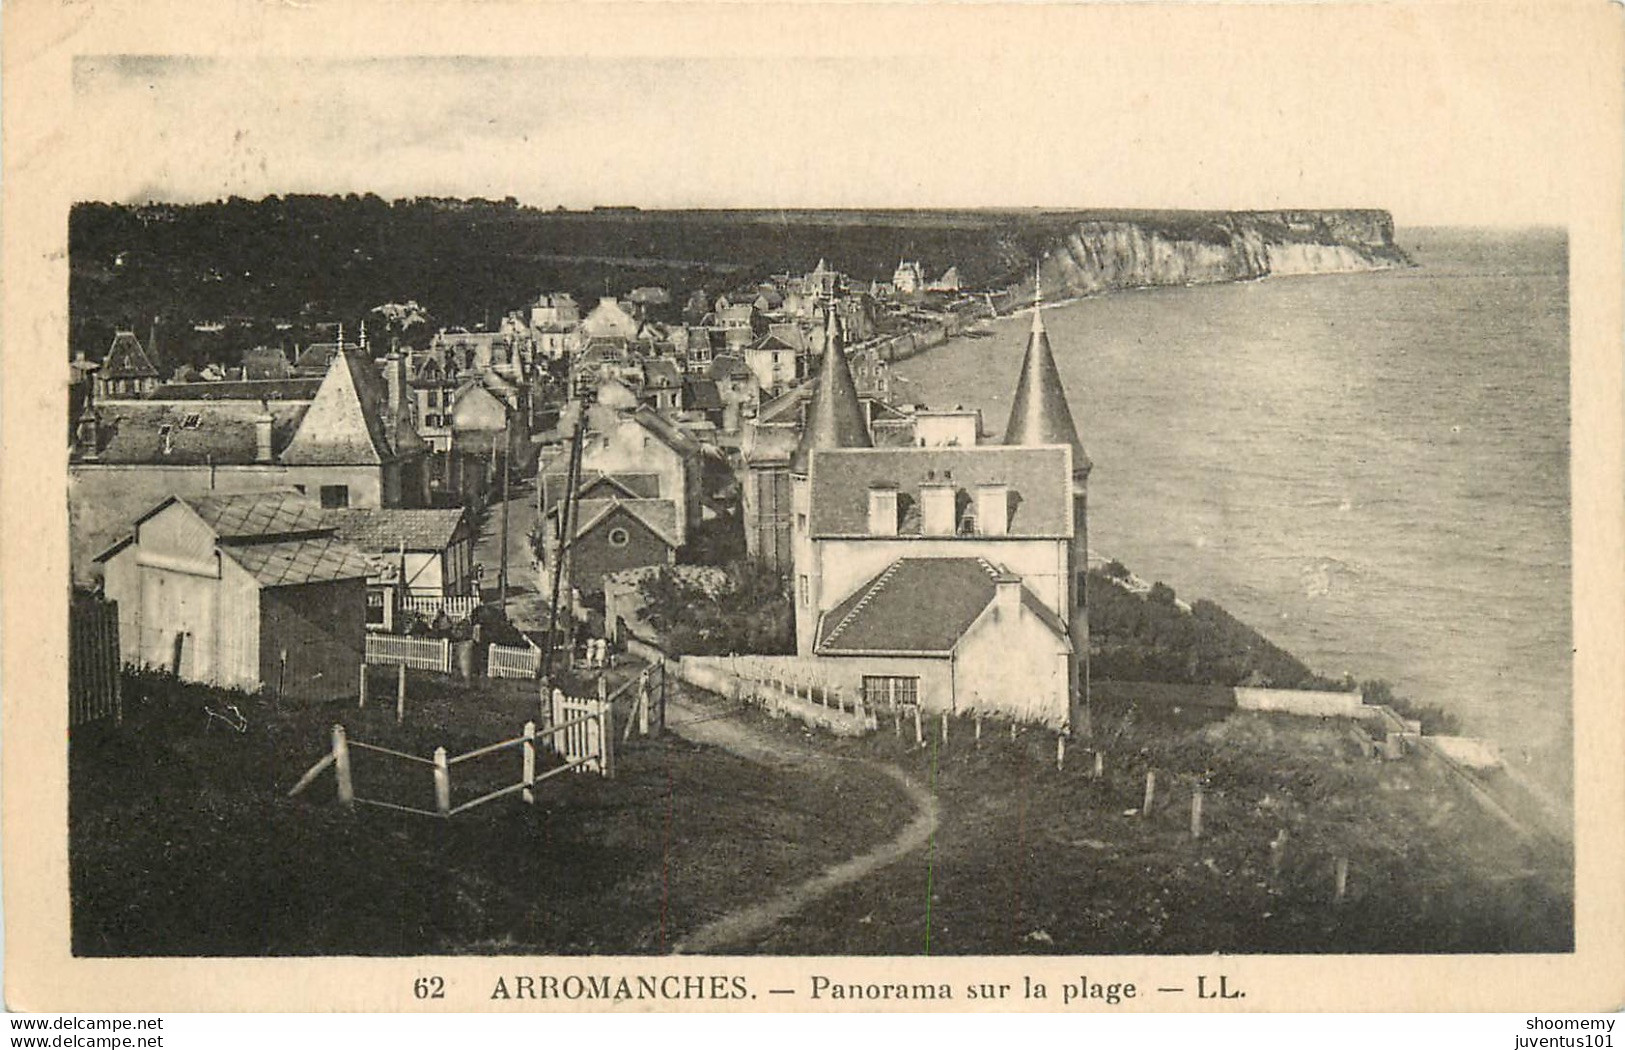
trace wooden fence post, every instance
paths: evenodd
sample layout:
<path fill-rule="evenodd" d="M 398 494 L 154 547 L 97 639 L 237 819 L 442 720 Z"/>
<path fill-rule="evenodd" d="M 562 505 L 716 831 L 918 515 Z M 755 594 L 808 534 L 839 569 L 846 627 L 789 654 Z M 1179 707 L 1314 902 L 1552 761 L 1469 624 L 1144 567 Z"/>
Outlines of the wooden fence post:
<path fill-rule="evenodd" d="M 522 781 L 525 786 L 522 791 L 522 798 L 525 803 L 534 805 L 535 799 L 533 787 L 535 781 L 536 751 L 536 726 L 534 721 L 526 721 L 523 731 L 524 741 L 522 745 Z"/>
<path fill-rule="evenodd" d="M 449 816 L 451 795 L 449 765 L 445 748 L 441 746 L 436 748 L 433 755 L 435 796 L 437 812 L 442 816 Z"/>
<path fill-rule="evenodd" d="M 397 682 L 397 694 L 396 713 L 397 723 L 401 724 L 404 720 L 406 697 L 406 665 L 402 663 L 397 665 L 398 669 Z"/>
<path fill-rule="evenodd" d="M 1204 796 L 1204 787 L 1199 781 L 1195 786 L 1191 800 L 1190 828 L 1192 839 L 1199 839 L 1202 834 L 1202 816 Z"/>
<path fill-rule="evenodd" d="M 331 742 L 336 776 L 338 802 L 345 806 L 353 808 L 355 796 L 354 792 L 350 758 L 345 730 L 342 725 L 335 724 L 332 728 Z"/>
<path fill-rule="evenodd" d="M 366 704 L 368 683 L 366 662 L 363 660 L 360 665 L 359 678 L 359 689 L 358 694 L 359 698 L 358 707 L 364 709 Z"/>
<path fill-rule="evenodd" d="M 923 731 L 920 706 L 917 702 L 913 707 L 915 738 L 917 746 L 924 747 Z"/>
<path fill-rule="evenodd" d="M 640 678 L 638 701 L 638 725 L 640 736 L 647 737 L 649 733 L 649 710 L 650 692 L 648 686 L 647 672 Z"/>
<path fill-rule="evenodd" d="M 1156 775 L 1154 770 L 1148 770 L 1146 775 L 1144 795 L 1141 813 L 1142 818 L 1149 815 L 1155 799 Z"/>
<path fill-rule="evenodd" d="M 1066 735 L 1064 731 L 1057 734 L 1056 753 L 1056 767 L 1058 772 L 1064 771 L 1064 766 L 1066 747 Z"/>
<path fill-rule="evenodd" d="M 1338 857 L 1335 862 L 1334 873 L 1334 904 L 1341 904 L 1345 897 L 1346 893 L 1349 862 L 1347 857 Z"/>
<path fill-rule="evenodd" d="M 982 731 L 982 717 L 979 711 L 974 717 L 974 738 L 975 746 L 979 749 L 981 745 Z"/>
<path fill-rule="evenodd" d="M 660 665 L 661 669 L 659 699 L 659 711 L 655 726 L 655 732 L 657 736 L 664 733 L 666 726 L 669 668 L 666 660 L 663 655 Z"/>
<path fill-rule="evenodd" d="M 943 744 L 947 744 L 949 739 L 949 722 L 948 715 L 945 711 L 941 717 L 941 735 Z"/>
<path fill-rule="evenodd" d="M 598 680 L 598 705 L 602 775 L 608 778 L 613 776 L 615 726 L 612 705 L 607 698 L 607 682 L 601 675 Z"/>
<path fill-rule="evenodd" d="M 901 740 L 901 706 L 894 701 L 892 705 L 894 716 L 894 736 Z"/>
<path fill-rule="evenodd" d="M 1289 834 L 1287 830 L 1282 828 L 1276 837 L 1270 844 L 1271 868 L 1271 881 L 1276 883 L 1279 879 L 1284 860 Z"/>
<path fill-rule="evenodd" d="M 1017 740 L 1018 726 L 1016 722 L 1012 721 L 1010 728 L 1010 739 L 1013 744 Z"/>

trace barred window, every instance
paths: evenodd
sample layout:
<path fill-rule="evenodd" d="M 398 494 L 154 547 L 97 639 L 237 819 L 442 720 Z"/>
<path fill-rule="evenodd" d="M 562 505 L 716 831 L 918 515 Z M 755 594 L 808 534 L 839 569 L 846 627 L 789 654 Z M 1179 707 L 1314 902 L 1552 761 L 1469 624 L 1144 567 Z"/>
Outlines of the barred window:
<path fill-rule="evenodd" d="M 865 706 L 885 707 L 914 705 L 918 703 L 918 677 L 890 676 L 878 676 L 864 675 L 862 681 L 862 688 Z"/>

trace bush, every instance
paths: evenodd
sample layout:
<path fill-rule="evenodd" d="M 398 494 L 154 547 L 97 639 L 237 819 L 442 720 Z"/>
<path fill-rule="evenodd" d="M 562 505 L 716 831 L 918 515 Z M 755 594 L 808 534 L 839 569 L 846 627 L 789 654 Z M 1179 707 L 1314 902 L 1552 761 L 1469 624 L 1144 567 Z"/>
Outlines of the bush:
<path fill-rule="evenodd" d="M 1402 717 L 1419 721 L 1424 735 L 1455 735 L 1461 732 L 1460 720 L 1454 714 L 1437 705 L 1419 703 L 1394 693 L 1391 684 L 1385 680 L 1377 679 L 1362 682 L 1360 686 L 1366 704 L 1389 707 Z"/>
<path fill-rule="evenodd" d="M 726 580 L 720 587 L 708 588 L 667 568 L 649 576 L 639 586 L 645 602 L 640 614 L 662 637 L 669 652 L 697 655 L 722 655 L 730 653 L 782 654 L 794 651 L 793 613 L 784 578 L 750 562 L 735 562 L 726 568 Z"/>

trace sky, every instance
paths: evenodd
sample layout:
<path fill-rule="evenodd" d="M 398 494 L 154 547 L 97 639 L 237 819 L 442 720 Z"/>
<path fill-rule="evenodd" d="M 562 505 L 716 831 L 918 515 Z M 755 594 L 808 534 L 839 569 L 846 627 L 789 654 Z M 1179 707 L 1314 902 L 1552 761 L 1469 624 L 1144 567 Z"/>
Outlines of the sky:
<path fill-rule="evenodd" d="M 1021 47 L 885 48 L 824 48 L 825 54 L 614 55 L 326 56 L 80 55 L 72 65 L 78 199 L 187 201 L 296 192 L 508 197 L 538 206 L 747 207 L 1386 207 L 1401 224 L 1560 223 L 1569 210 L 1565 180 L 1585 146 L 1578 127 L 1564 120 L 1561 60 L 1536 38 L 1459 46 L 1439 33 L 1327 35 L 1286 27 L 1278 41 L 1216 25 L 1182 37 L 1111 28 L 1070 39 L 1029 35 Z"/>

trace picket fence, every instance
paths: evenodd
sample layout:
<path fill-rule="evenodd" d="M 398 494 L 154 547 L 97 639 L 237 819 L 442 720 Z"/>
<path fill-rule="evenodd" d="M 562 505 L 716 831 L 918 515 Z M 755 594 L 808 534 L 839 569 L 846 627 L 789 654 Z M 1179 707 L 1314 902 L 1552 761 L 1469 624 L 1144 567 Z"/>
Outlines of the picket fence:
<path fill-rule="evenodd" d="M 395 635 L 367 634 L 365 648 L 365 659 L 368 664 L 387 665 L 399 664 L 410 668 L 450 673 L 452 667 L 450 639 L 416 638 Z"/>
<path fill-rule="evenodd" d="M 487 673 L 490 678 L 532 679 L 539 675 L 543 652 L 533 644 L 522 647 L 503 646 L 492 642 L 488 647 Z"/>
<path fill-rule="evenodd" d="M 404 610 L 430 618 L 436 617 L 443 609 L 450 620 L 457 621 L 468 620 L 482 600 L 476 596 L 436 597 L 409 597 L 402 598 L 401 606 Z"/>

